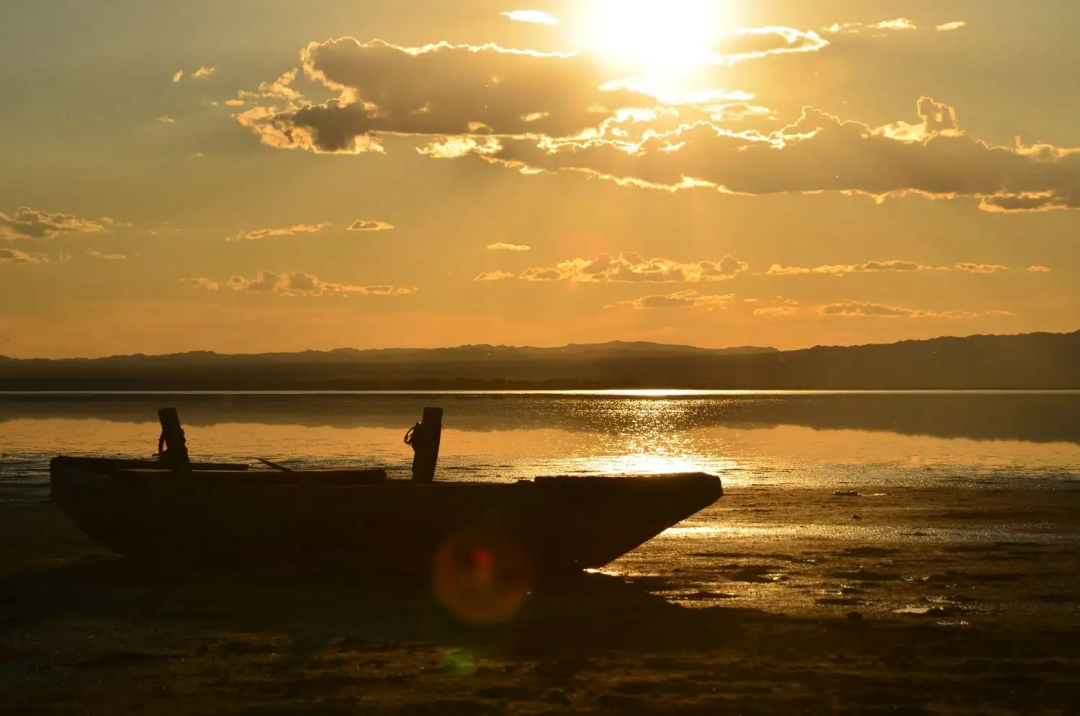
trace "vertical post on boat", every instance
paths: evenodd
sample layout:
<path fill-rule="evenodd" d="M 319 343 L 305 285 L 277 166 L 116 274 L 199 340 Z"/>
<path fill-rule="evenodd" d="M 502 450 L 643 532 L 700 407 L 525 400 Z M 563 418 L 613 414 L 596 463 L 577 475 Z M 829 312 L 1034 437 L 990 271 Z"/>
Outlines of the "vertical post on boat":
<path fill-rule="evenodd" d="M 441 439 L 443 409 L 429 407 L 424 409 L 422 421 L 414 426 L 406 436 L 406 443 L 412 446 L 414 450 L 414 458 L 412 468 L 412 478 L 414 482 L 429 483 L 434 481 Z"/>
<path fill-rule="evenodd" d="M 158 452 L 161 460 L 176 467 L 188 467 L 190 463 L 184 432 L 181 425 L 177 410 L 173 408 L 161 408 L 158 413 L 162 431 L 159 440 Z"/>

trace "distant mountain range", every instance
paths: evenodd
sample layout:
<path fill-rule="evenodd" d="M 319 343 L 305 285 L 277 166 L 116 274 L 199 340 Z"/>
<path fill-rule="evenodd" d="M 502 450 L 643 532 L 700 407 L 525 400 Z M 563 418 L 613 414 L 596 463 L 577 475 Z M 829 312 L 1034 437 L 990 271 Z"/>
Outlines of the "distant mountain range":
<path fill-rule="evenodd" d="M 395 390 L 651 388 L 772 390 L 777 389 L 1080 389 L 1080 332 L 1065 334 L 1044 333 L 1013 336 L 978 336 L 848 347 L 822 347 L 793 351 L 751 347 L 708 349 L 689 346 L 623 342 L 543 348 L 478 345 L 439 349 L 395 349 L 234 355 L 201 352 L 156 356 L 135 355 L 93 359 L 0 359 L 0 390 Z"/>
<path fill-rule="evenodd" d="M 461 362 L 511 360 L 558 359 L 617 356 L 668 355 L 741 355 L 780 352 L 774 348 L 742 347 L 718 349 L 710 349 L 681 345 L 615 341 L 601 344 L 575 344 L 550 348 L 499 346 L 485 344 L 433 349 L 396 348 L 386 349 L 358 349 L 346 348 L 327 351 L 313 351 L 236 355 L 202 351 L 154 356 L 139 354 L 93 359 L 12 359 L 0 355 L 0 361 L 42 365 L 130 365 L 134 363 L 149 365 L 218 365 L 242 363 L 246 365 L 289 364 L 320 364 L 408 362 L 413 363 Z"/>

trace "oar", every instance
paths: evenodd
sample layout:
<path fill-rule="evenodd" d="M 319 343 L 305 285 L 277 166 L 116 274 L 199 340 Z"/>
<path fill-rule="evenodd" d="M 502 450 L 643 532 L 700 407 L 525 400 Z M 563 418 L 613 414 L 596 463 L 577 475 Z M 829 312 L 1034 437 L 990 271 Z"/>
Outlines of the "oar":
<path fill-rule="evenodd" d="M 290 468 L 283 466 L 262 458 L 256 458 L 256 460 L 276 470 L 287 473 L 291 473 L 295 471 Z"/>

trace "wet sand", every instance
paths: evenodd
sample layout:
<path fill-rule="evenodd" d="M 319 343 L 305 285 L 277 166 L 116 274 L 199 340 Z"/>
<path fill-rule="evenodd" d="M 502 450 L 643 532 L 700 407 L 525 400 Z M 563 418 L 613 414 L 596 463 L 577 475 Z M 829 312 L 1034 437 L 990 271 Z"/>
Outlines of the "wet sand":
<path fill-rule="evenodd" d="M 462 625 L 425 593 L 329 584 L 280 584 L 151 576 L 93 546 L 50 504 L 0 504 L 0 714 L 214 713 L 231 714 L 498 714 L 593 713 L 717 714 L 1074 714 L 1080 709 L 1080 487 L 1064 480 L 1051 489 L 985 487 L 817 490 L 731 489 L 720 503 L 576 586 L 538 592 L 510 623 L 484 628 Z"/>

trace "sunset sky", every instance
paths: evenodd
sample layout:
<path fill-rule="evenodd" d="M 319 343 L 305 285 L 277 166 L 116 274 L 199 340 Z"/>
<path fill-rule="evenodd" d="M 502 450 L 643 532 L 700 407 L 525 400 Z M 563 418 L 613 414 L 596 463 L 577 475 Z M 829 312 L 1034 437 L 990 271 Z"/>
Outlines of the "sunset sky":
<path fill-rule="evenodd" d="M 640 340 L 708 346 L 855 344 L 952 335 L 1080 329 L 1080 8 L 1074 0 L 1003 2 L 983 0 L 579 0 L 575 2 L 456 0 L 43 0 L 0 3 L 0 355 L 58 357 L 191 351 L 254 352 L 475 344 L 539 345 Z"/>

